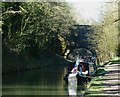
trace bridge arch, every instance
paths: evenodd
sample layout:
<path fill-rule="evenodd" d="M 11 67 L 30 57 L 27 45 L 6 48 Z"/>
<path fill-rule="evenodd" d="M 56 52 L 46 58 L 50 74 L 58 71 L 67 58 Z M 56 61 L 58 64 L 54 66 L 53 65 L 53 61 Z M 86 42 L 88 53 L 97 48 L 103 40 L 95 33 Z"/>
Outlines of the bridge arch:
<path fill-rule="evenodd" d="M 72 50 L 71 51 L 68 55 L 67 58 L 70 60 L 75 60 L 78 56 L 83 57 L 81 56 L 85 57 L 83 56 L 88 56 L 88 55 L 93 57 L 97 57 L 96 50 L 88 48 L 85 48 L 81 47 L 83 48 L 79 47 L 81 48 L 76 48 Z"/>

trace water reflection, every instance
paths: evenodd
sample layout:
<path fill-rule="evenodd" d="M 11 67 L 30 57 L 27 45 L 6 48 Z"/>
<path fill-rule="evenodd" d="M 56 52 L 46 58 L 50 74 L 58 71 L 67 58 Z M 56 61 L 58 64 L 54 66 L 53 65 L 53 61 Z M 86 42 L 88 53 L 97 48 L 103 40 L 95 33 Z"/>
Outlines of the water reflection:
<path fill-rule="evenodd" d="M 74 96 L 75 97 L 77 94 L 77 81 L 76 74 L 75 73 L 71 73 L 70 75 L 69 73 L 68 80 L 68 93 L 70 96 Z"/>
<path fill-rule="evenodd" d="M 76 91 L 78 90 L 77 83 L 77 78 L 74 76 L 73 75 L 70 77 L 68 85 L 65 85 L 65 80 L 64 82 L 63 78 L 66 73 L 64 69 L 67 67 L 63 66 L 55 66 L 54 68 L 52 67 L 47 68 L 43 70 L 35 70 L 26 72 L 19 74 L 9 75 L 3 76 L 3 81 L 2 94 L 5 95 L 54 95 L 52 96 L 59 95 L 65 95 L 65 97 L 71 96 L 80 95 L 80 91 L 82 90 Z"/>
<path fill-rule="evenodd" d="M 19 74 L 9 75 L 4 75 L 2 80 L 3 84 L 2 91 L 3 95 L 68 95 L 65 89 L 64 88 L 64 83 L 63 78 L 65 74 L 64 72 L 64 68 L 67 68 L 64 66 L 55 66 L 53 67 L 48 67 L 44 69 L 30 71 Z"/>

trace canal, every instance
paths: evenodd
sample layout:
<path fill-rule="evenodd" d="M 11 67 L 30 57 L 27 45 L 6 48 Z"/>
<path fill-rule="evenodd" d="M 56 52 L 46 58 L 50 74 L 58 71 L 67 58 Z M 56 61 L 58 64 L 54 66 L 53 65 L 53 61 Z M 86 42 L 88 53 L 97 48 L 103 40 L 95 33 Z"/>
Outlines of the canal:
<path fill-rule="evenodd" d="M 66 95 L 66 97 L 70 97 L 68 95 L 68 87 L 65 83 L 63 79 L 66 73 L 66 70 L 67 66 L 56 66 L 58 65 L 55 66 L 47 67 L 43 69 L 41 67 L 41 69 L 29 71 L 23 72 L 19 74 L 14 74 L 4 75 L 2 78 L 2 95 Z M 84 88 L 84 84 L 82 87 L 82 84 L 78 90 L 77 89 L 77 94 L 81 95 L 80 91 Z"/>

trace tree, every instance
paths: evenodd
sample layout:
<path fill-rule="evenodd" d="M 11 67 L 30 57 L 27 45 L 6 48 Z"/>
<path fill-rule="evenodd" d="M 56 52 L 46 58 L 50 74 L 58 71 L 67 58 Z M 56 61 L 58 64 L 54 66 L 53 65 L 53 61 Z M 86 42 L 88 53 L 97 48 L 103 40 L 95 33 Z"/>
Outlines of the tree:
<path fill-rule="evenodd" d="M 69 27 L 76 21 L 74 21 L 70 12 L 70 8 L 67 4 L 66 2 L 23 2 L 8 2 L 10 3 L 5 2 L 3 3 L 2 4 L 2 20 L 3 24 L 2 26 L 3 34 L 2 32 L 3 40 L 3 44 L 7 46 L 12 50 L 18 53 L 19 53 L 24 50 L 27 49 L 29 53 L 33 56 L 36 56 L 33 54 L 37 54 L 38 51 L 43 51 L 48 49 L 55 53 L 59 53 L 59 54 L 63 53 L 67 44 L 66 43 L 64 38 L 62 37 L 66 37 L 70 33 L 69 31 Z M 59 45 L 58 47 L 55 45 Z M 61 52 L 60 50 L 61 48 Z"/>
<path fill-rule="evenodd" d="M 115 2 L 111 2 L 113 3 L 106 3 L 104 7 L 105 8 L 102 12 L 102 16 L 101 23 L 99 23 L 95 25 L 94 25 L 93 29 L 94 27 L 94 33 L 91 37 L 91 42 L 94 44 L 95 48 L 98 52 L 97 51 L 98 56 L 101 61 L 101 62 L 106 61 L 117 56 L 118 54 L 117 55 L 118 41 L 118 22 L 113 22 L 118 19 L 118 4 Z"/>

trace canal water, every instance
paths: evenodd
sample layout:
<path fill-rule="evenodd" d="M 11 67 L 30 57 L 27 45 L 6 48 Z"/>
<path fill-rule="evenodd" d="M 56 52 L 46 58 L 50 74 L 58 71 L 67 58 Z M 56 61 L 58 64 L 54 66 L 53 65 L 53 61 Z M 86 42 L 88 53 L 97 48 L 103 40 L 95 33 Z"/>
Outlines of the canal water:
<path fill-rule="evenodd" d="M 65 83 L 63 79 L 65 74 L 66 74 L 66 67 L 64 66 L 52 66 L 54 67 L 50 66 L 52 67 L 47 67 L 43 69 L 42 68 L 38 70 L 27 71 L 19 74 L 15 73 L 17 74 L 11 74 L 2 76 L 2 95 L 67 95 L 64 97 L 69 97 L 68 92 L 69 92 L 68 88 L 69 89 L 67 85 L 65 85 Z M 84 88 L 82 87 L 84 86 L 78 86 L 81 88 L 78 90 L 75 91 L 78 92 L 79 96 L 80 95 L 80 91 L 82 90 L 79 90 Z"/>

